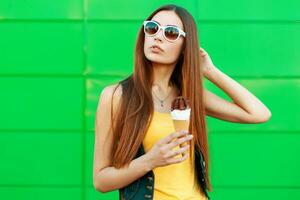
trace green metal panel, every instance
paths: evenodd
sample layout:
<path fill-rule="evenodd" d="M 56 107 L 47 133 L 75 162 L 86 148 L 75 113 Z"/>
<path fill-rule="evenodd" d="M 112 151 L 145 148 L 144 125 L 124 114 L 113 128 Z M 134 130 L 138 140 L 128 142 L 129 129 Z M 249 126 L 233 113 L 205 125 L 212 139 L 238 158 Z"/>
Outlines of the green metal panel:
<path fill-rule="evenodd" d="M 131 20 L 138 19 L 140 20 L 145 18 L 157 8 L 162 5 L 169 4 L 176 4 L 184 7 L 197 19 L 198 12 L 197 9 L 197 0 L 153 0 L 149 1 L 131 0 L 124 1 L 116 0 L 107 1 L 99 0 L 89 0 L 88 18 L 93 20 L 97 19 L 124 20 Z"/>
<path fill-rule="evenodd" d="M 232 132 L 218 132 L 210 133 L 212 165 L 212 178 L 216 186 L 223 187 L 272 187 L 276 188 L 285 187 L 299 187 L 300 173 L 296 173 L 300 165 L 300 160 L 294 158 L 297 158 L 300 150 L 299 139 L 300 141 L 300 135 L 283 131 L 277 132 L 270 132 L 264 131 L 256 132 L 248 131 L 250 132 L 237 131 L 233 130 Z"/>
<path fill-rule="evenodd" d="M 65 23 L 55 22 L 51 23 L 37 22 L 16 22 L 12 21 L 6 22 L 0 23 L 0 31 L 1 35 L 0 40 L 0 53 L 1 57 L 0 62 L 0 73 L 11 74 L 23 74 L 27 73 L 34 74 L 44 73 L 65 74 L 81 74 L 84 66 L 83 39 L 83 31 L 82 24 L 77 22 Z"/>
<path fill-rule="evenodd" d="M 52 199 L 111 200 L 118 199 L 118 191 L 100 193 L 94 189 L 92 172 L 93 164 L 94 130 L 95 115 L 99 96 L 104 87 L 115 83 L 131 73 L 133 69 L 133 53 L 138 30 L 141 26 L 144 19 L 155 9 L 164 4 L 174 3 L 185 7 L 195 18 L 199 32 L 200 43 L 209 53 L 217 67 L 240 83 L 265 103 L 272 112 L 272 118 L 265 124 L 242 124 L 226 122 L 207 116 L 211 157 L 211 174 L 213 187 L 212 200 L 241 199 L 275 199 L 300 199 L 300 165 L 298 153 L 300 145 L 299 131 L 300 73 L 299 40 L 300 0 L 280 1 L 233 1 L 199 0 L 169 1 L 164 0 L 144 1 L 133 0 L 127 1 L 80 0 L 44 1 L 32 0 L 28 1 L 2 0 L 0 4 L 0 134 L 0 199 Z M 229 101 L 228 96 L 209 81 L 205 80 L 206 88 Z"/>
<path fill-rule="evenodd" d="M 28 0 L 24 1 L 20 0 L 2 0 L 0 3 L 0 19 L 83 19 L 83 0 L 43 0 L 45 1 L 37 0 Z"/>
<path fill-rule="evenodd" d="M 216 187 L 215 192 L 211 195 L 213 200 L 214 199 L 222 199 L 239 200 L 243 199 L 244 200 L 262 199 L 271 200 L 279 200 L 286 199 L 286 198 L 295 200 L 300 199 L 300 193 L 298 188 L 279 188 L 259 187 L 261 188 L 255 187 L 256 188 L 250 187 L 245 188 L 241 187 L 221 188 Z"/>
<path fill-rule="evenodd" d="M 299 37 L 300 33 L 300 23 L 277 23 L 255 22 L 248 23 L 240 22 L 231 22 L 227 21 L 223 22 L 204 22 L 198 21 L 199 31 L 200 45 L 204 47 L 212 56 L 214 63 L 229 74 L 236 76 L 253 76 L 257 77 L 262 76 L 300 76 L 300 60 L 299 51 L 300 41 Z"/>
<path fill-rule="evenodd" d="M 86 181 L 85 179 L 86 186 L 92 187 L 93 185 L 93 172 L 92 174 L 93 168 L 93 161 L 94 151 L 93 153 L 94 145 L 94 139 L 95 139 L 94 135 L 94 131 L 87 131 L 86 134 L 86 147 L 85 164 L 86 162 L 85 171 L 85 175 Z"/>
<path fill-rule="evenodd" d="M 133 57 L 135 42 L 139 25 L 138 23 L 128 22 L 124 22 L 120 21 L 118 22 L 96 22 L 88 23 L 88 31 L 89 39 L 88 44 L 87 67 L 87 73 L 90 74 L 115 75 L 123 75 L 131 73 L 133 70 Z"/>
<path fill-rule="evenodd" d="M 225 1 L 219 0 L 199 0 L 198 6 L 199 18 L 205 20 L 259 20 L 258 23 L 262 20 L 276 20 L 280 21 L 285 20 L 300 20 L 300 11 L 299 13 L 300 1 L 298 0 L 276 0 L 278 1 L 270 0 L 265 0 L 261 1 L 257 0 L 248 0 L 244 1 L 234 0 Z"/>
<path fill-rule="evenodd" d="M 82 145 L 80 132 L 63 132 L 29 131 L 24 132 L 2 132 L 0 135 L 0 141 L 1 157 L 2 161 L 0 167 L 0 185 L 42 185 L 49 186 L 53 185 L 70 186 L 80 186 L 82 175 Z"/>
<path fill-rule="evenodd" d="M 82 189 L 79 187 L 54 187 L 56 188 L 50 187 L 27 187 L 13 186 L 11 187 L 1 187 L 0 190 L 1 197 L 4 199 L 15 200 L 36 200 L 40 199 L 47 200 L 81 200 L 82 198 Z"/>
<path fill-rule="evenodd" d="M 20 77 L 6 76 L 0 78 L 1 104 L 0 103 L 1 117 L 0 129 L 7 129 L 11 130 L 28 129 L 30 130 L 37 129 L 68 130 L 81 130 L 83 127 L 82 119 L 83 120 L 82 112 L 83 106 L 83 82 L 82 78 L 55 78 L 39 76 L 31 77 Z"/>

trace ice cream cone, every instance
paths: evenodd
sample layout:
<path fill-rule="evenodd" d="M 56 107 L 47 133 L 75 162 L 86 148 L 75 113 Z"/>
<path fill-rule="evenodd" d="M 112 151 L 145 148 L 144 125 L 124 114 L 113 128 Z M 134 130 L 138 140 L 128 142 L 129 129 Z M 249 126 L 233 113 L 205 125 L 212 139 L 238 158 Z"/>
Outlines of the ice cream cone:
<path fill-rule="evenodd" d="M 188 100 L 183 97 L 178 97 L 174 99 L 172 103 L 171 114 L 173 122 L 174 128 L 176 132 L 184 130 L 188 131 L 189 129 L 189 125 L 190 115 L 191 109 L 190 109 Z M 178 145 L 181 147 L 185 146 L 189 143 L 187 142 L 185 142 Z M 183 154 L 182 155 L 183 157 Z"/>
<path fill-rule="evenodd" d="M 188 109 L 183 112 L 188 112 L 184 114 L 181 115 L 187 115 L 188 113 L 188 117 L 184 118 L 185 117 L 181 118 L 179 118 L 177 117 L 178 113 L 180 116 L 181 114 L 179 113 L 183 111 L 175 110 L 173 111 L 172 115 L 173 123 L 175 130 L 176 131 L 187 130 L 188 132 L 189 128 L 189 121 L 190 109 Z M 174 113 L 177 112 L 176 114 Z"/>

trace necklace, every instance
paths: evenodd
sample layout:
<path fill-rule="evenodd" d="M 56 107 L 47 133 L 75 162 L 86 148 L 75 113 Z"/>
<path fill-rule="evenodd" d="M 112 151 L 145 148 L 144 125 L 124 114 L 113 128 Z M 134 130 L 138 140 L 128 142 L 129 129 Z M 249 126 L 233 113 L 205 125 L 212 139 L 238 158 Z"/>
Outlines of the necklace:
<path fill-rule="evenodd" d="M 161 107 L 164 107 L 164 102 L 170 95 L 172 90 L 171 89 L 169 93 L 164 99 L 160 99 L 154 92 L 153 90 L 153 92 L 154 96 L 160 101 Z"/>

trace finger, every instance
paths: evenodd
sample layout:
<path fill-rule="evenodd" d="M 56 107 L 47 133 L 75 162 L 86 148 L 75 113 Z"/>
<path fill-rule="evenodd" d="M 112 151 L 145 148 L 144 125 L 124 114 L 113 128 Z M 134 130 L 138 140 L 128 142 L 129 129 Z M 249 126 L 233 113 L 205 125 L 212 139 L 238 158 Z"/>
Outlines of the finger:
<path fill-rule="evenodd" d="M 202 52 L 206 52 L 205 51 L 204 49 L 200 47 L 200 51 Z"/>
<path fill-rule="evenodd" d="M 184 146 L 186 147 L 179 148 L 175 150 L 173 150 L 167 151 L 169 152 L 165 154 L 166 159 L 167 158 L 177 156 L 179 154 L 186 152 L 189 146 L 189 145 Z"/>
<path fill-rule="evenodd" d="M 174 139 L 178 137 L 183 136 L 188 134 L 188 131 L 184 130 L 178 132 L 174 132 L 170 134 L 164 138 L 160 140 L 160 144 L 167 144 L 173 140 Z"/>
<path fill-rule="evenodd" d="M 178 146 L 181 148 L 186 146 L 190 147 L 188 146 L 190 146 L 192 141 L 186 141 L 188 142 L 184 142 Z M 186 151 L 182 153 L 182 157 L 183 156 L 187 153 L 187 151 Z M 189 149 L 188 147 L 188 152 L 189 151 Z"/>
<path fill-rule="evenodd" d="M 206 53 L 208 52 L 201 51 L 200 53 L 204 55 L 208 54 Z"/>
<path fill-rule="evenodd" d="M 167 162 L 171 164 L 174 164 L 179 163 L 187 159 L 189 155 L 189 153 L 186 153 L 185 155 L 179 158 L 173 158 L 168 160 Z"/>
<path fill-rule="evenodd" d="M 202 55 L 202 56 L 207 54 L 205 51 L 201 50 L 200 51 L 200 55 Z"/>
<path fill-rule="evenodd" d="M 201 47 L 201 52 L 205 53 L 206 54 L 208 53 L 202 48 Z"/>
<path fill-rule="evenodd" d="M 178 145 L 181 147 L 185 146 L 190 144 L 187 144 L 190 142 L 188 141 L 186 142 L 184 142 Z"/>
<path fill-rule="evenodd" d="M 180 145 L 184 144 L 185 143 L 193 138 L 193 135 L 190 134 L 186 136 L 179 139 L 173 141 L 165 145 L 165 148 L 168 149 L 172 149 L 177 146 Z"/>

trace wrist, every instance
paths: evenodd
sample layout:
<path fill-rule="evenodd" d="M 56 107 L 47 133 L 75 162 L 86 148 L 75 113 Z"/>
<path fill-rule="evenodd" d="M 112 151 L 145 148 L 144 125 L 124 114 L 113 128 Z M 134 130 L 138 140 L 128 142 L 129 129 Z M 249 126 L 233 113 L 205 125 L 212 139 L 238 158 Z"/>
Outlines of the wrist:
<path fill-rule="evenodd" d="M 146 172 L 148 172 L 152 170 L 153 168 L 154 170 L 154 167 L 151 161 L 146 154 L 145 154 L 141 156 L 141 160 L 144 168 Z"/>

